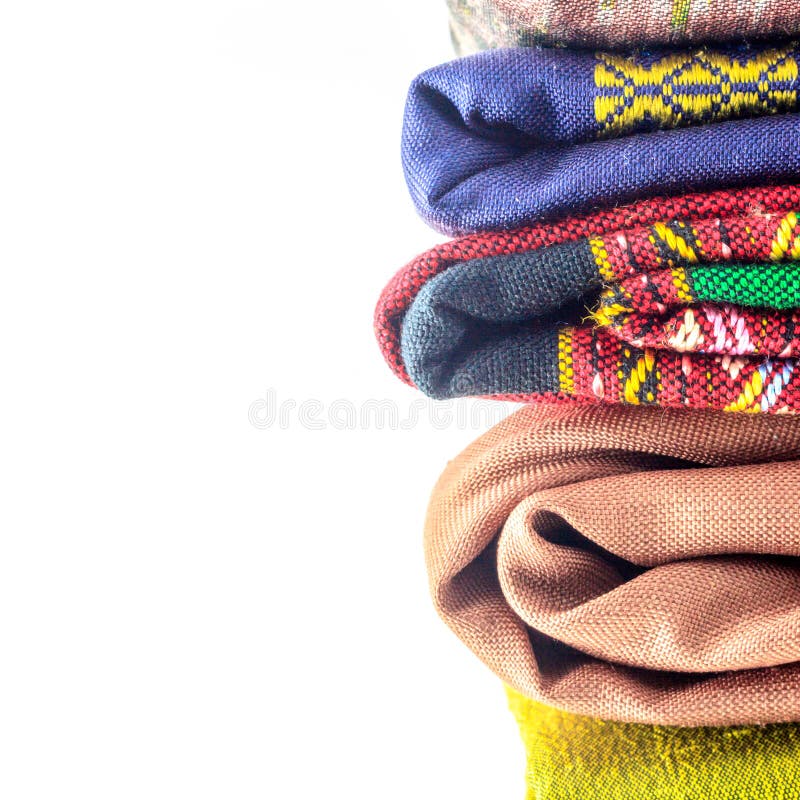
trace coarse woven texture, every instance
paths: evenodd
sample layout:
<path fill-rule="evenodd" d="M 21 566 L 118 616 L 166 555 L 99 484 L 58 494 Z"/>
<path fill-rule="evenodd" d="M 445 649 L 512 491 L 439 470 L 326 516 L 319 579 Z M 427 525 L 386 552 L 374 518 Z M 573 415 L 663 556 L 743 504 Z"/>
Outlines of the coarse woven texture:
<path fill-rule="evenodd" d="M 694 728 L 656 726 L 606 721 L 554 709 L 532 701 L 509 688 L 508 693 L 509 706 L 519 726 L 527 756 L 526 782 L 528 800 L 685 800 L 689 798 L 721 800 L 795 800 L 800 782 L 800 727 L 796 724 Z"/>
<path fill-rule="evenodd" d="M 679 46 L 695 43 L 747 40 L 795 35 L 800 32 L 800 9 L 785 0 L 672 0 L 448 0 L 453 40 L 458 53 L 465 54 L 484 49 L 548 44 L 598 48 L 628 48 L 657 45 Z"/>
<path fill-rule="evenodd" d="M 692 260 L 703 257 L 702 253 L 691 254 L 688 258 L 676 253 L 664 260 L 670 267 L 650 273 L 633 274 L 607 287 L 601 295 L 600 301 L 606 315 L 629 310 L 644 312 L 666 306 L 705 302 L 726 302 L 751 308 L 772 309 L 794 309 L 800 305 L 800 267 L 797 262 L 787 264 L 773 263 L 745 264 L 695 264 Z M 702 222 L 696 227 L 677 222 L 667 224 L 659 223 L 653 226 L 650 238 L 655 242 L 662 236 L 677 241 L 681 235 L 691 236 L 702 227 Z M 775 218 L 792 231 L 797 230 L 797 215 L 791 211 L 786 217 Z M 720 229 L 725 227 L 725 222 L 717 221 Z M 594 242 L 603 242 L 599 236 Z"/>
<path fill-rule="evenodd" d="M 425 557 L 434 605 L 447 624 L 502 680 L 527 697 L 561 709 L 605 719 L 682 726 L 752 724 L 800 721 L 800 423 L 788 416 L 726 415 L 699 410 L 541 404 L 519 410 L 480 438 L 448 465 L 433 491 L 425 523 Z"/>
<path fill-rule="evenodd" d="M 462 262 L 496 256 L 526 253 L 552 245 L 575 240 L 581 237 L 594 237 L 620 230 L 676 220 L 686 220 L 693 224 L 712 218 L 747 215 L 785 215 L 800 206 L 800 186 L 783 186 L 751 188 L 734 191 L 724 190 L 643 201 L 624 207 L 606 210 L 591 215 L 568 217 L 558 223 L 533 225 L 506 232 L 490 232 L 474 234 L 440 244 L 412 260 L 391 279 L 381 294 L 374 314 L 374 329 L 382 354 L 393 372 L 406 383 L 411 383 L 402 358 L 400 342 L 403 319 L 422 288 L 435 276 Z M 784 236 L 779 246 L 789 251 L 794 243 Z"/>
<path fill-rule="evenodd" d="M 786 214 L 715 218 L 690 224 L 674 221 L 565 242 L 523 253 L 472 260 L 456 264 L 431 279 L 419 292 L 402 322 L 401 355 L 414 385 L 437 399 L 471 395 L 524 399 L 546 396 L 594 401 L 768 412 L 800 412 L 800 372 L 793 357 L 800 347 L 800 317 L 794 309 L 800 296 L 800 268 L 795 262 L 781 263 L 800 251 L 800 222 L 795 211 Z M 716 305 L 715 301 L 736 301 L 739 305 Z"/>
<path fill-rule="evenodd" d="M 800 174 L 798 97 L 800 56 L 795 45 L 627 56 L 542 49 L 495 50 L 451 62 L 425 72 L 411 84 L 404 119 L 402 158 L 407 183 L 418 212 L 436 229 L 451 234 L 510 227 L 656 195 L 791 180 Z"/>
<path fill-rule="evenodd" d="M 800 348 L 800 266 L 793 264 L 676 266 L 670 269 L 628 278 L 601 292 L 599 307 L 591 318 L 595 324 L 609 327 L 621 339 L 637 348 L 669 349 L 684 353 L 702 353 L 731 356 L 796 357 Z M 692 368 L 691 360 L 684 365 L 684 371 Z"/>
<path fill-rule="evenodd" d="M 800 310 L 794 308 L 791 313 L 774 311 L 767 309 L 751 312 L 732 305 L 717 305 L 703 304 L 682 309 L 670 309 L 657 313 L 633 311 L 619 305 L 607 312 L 603 307 L 591 318 L 599 325 L 606 325 L 622 340 L 641 350 L 672 350 L 690 355 L 683 368 L 688 371 L 699 362 L 690 354 L 701 353 L 731 357 L 756 354 L 768 358 L 788 359 L 796 357 L 800 348 Z"/>

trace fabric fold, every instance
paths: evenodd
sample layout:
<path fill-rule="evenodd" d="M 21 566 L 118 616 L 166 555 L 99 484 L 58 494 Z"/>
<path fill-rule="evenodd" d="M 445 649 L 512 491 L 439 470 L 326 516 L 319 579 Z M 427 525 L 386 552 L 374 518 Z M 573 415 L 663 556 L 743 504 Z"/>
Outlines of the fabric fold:
<path fill-rule="evenodd" d="M 423 284 L 402 319 L 399 354 L 412 383 L 436 399 L 473 395 L 519 400 L 549 398 L 778 413 L 800 411 L 800 373 L 794 360 L 800 341 L 800 263 L 800 223 L 796 211 L 690 220 L 675 220 L 558 243 L 533 250 L 455 262 Z"/>
<path fill-rule="evenodd" d="M 439 66 L 420 75 L 410 88 L 404 119 L 402 154 L 407 183 L 418 212 L 437 230 L 450 234 L 509 227 L 662 194 L 792 180 L 800 169 L 798 100 L 800 51 L 792 44 L 629 55 L 541 49 L 516 49 L 485 52 Z"/>
<path fill-rule="evenodd" d="M 800 425 L 789 416 L 718 415 L 707 411 L 542 405 L 523 408 L 475 442 L 448 466 L 433 492 L 425 527 L 426 560 L 434 603 L 447 624 L 504 681 L 529 698 L 573 712 L 621 721 L 690 726 L 800 721 L 800 494 Z"/>
<path fill-rule="evenodd" d="M 388 365 L 401 380 L 411 384 L 401 353 L 401 331 L 405 316 L 421 290 L 432 278 L 461 263 L 495 256 L 527 253 L 545 247 L 586 237 L 594 237 L 616 231 L 679 220 L 690 220 L 695 223 L 721 216 L 785 215 L 800 206 L 800 187 L 792 185 L 769 187 L 752 187 L 733 192 L 726 190 L 641 201 L 629 206 L 602 211 L 589 215 L 570 216 L 559 222 L 539 224 L 507 231 L 474 234 L 440 244 L 412 260 L 391 279 L 381 294 L 374 314 L 374 329 L 381 350 Z M 794 243 L 789 237 L 790 231 L 777 229 L 775 253 L 790 251 Z M 550 279 L 559 280 L 557 274 Z"/>

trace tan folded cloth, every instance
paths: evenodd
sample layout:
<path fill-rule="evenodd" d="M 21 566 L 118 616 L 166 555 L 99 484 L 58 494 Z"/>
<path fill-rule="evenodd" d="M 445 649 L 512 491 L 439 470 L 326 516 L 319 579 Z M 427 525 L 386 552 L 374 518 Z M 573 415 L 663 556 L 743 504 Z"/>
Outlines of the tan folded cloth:
<path fill-rule="evenodd" d="M 447 468 L 434 490 L 426 523 L 426 558 L 434 601 L 445 621 L 501 678 L 526 696 L 573 712 L 622 721 L 691 726 L 800 721 L 800 459 L 800 420 L 781 416 L 737 415 L 706 411 L 541 405 L 523 408 L 475 442 Z"/>

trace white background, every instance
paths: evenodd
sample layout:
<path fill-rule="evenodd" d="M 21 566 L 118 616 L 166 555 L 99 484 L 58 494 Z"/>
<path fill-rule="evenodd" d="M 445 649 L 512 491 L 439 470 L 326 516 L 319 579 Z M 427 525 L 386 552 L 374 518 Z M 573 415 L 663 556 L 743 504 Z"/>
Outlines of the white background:
<path fill-rule="evenodd" d="M 452 57 L 443 0 L 380 2 L 104 1 L 3 3 L 0 15 L 0 251 L 2 255 L 2 547 L 0 569 L 0 794 L 5 800 L 87 798 L 514 798 L 523 796 L 524 754 L 500 684 L 437 619 L 428 597 L 420 537 L 428 495 L 444 464 L 490 424 L 484 419 L 439 424 L 426 405 L 416 425 L 350 424 L 368 400 L 391 401 L 403 420 L 418 395 L 394 379 L 382 361 L 370 330 L 373 308 L 382 285 L 411 257 L 442 239 L 416 218 L 400 173 L 399 140 L 404 94 L 415 73 Z M 314 418 L 265 424 L 269 397 L 278 404 L 318 400 Z"/>

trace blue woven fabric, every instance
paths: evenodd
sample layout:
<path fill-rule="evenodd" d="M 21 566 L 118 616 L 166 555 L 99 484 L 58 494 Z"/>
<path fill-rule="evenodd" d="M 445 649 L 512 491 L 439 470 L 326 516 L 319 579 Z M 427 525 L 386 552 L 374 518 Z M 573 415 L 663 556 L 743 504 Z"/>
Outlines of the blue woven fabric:
<path fill-rule="evenodd" d="M 584 295 L 601 285 L 592 254 L 586 239 L 529 252 L 472 260 L 457 264 L 428 281 L 421 289 L 403 320 L 401 347 L 404 364 L 414 384 L 427 395 L 436 399 L 480 395 L 557 392 L 559 387 L 557 322 L 577 320 L 585 310 L 579 302 Z"/>
<path fill-rule="evenodd" d="M 800 176 L 800 97 L 800 77 L 786 77 L 761 63 L 778 51 L 754 48 L 718 51 L 743 62 L 755 80 L 739 79 L 740 93 L 751 92 L 751 103 L 726 102 L 726 74 L 721 74 L 719 87 L 709 86 L 701 79 L 695 87 L 683 88 L 684 93 L 722 91 L 722 109 L 701 114 L 677 113 L 670 119 L 651 118 L 645 112 L 622 132 L 598 117 L 598 98 L 617 92 L 624 99 L 623 89 L 599 86 L 597 72 L 604 54 L 529 48 L 485 52 L 445 64 L 421 74 L 411 85 L 404 120 L 402 159 L 407 182 L 417 210 L 435 229 L 451 235 L 508 228 L 572 213 L 607 207 L 654 195 L 791 180 Z M 676 69 L 664 76 L 663 85 L 640 84 L 623 70 L 620 85 L 626 82 L 641 97 L 660 92 L 671 81 L 684 79 L 692 71 Z M 631 64 L 655 64 L 676 58 L 675 54 L 656 52 L 631 58 Z M 787 49 L 773 59 L 780 67 L 800 61 L 797 50 Z M 687 55 L 687 62 L 708 58 L 707 51 Z"/>

